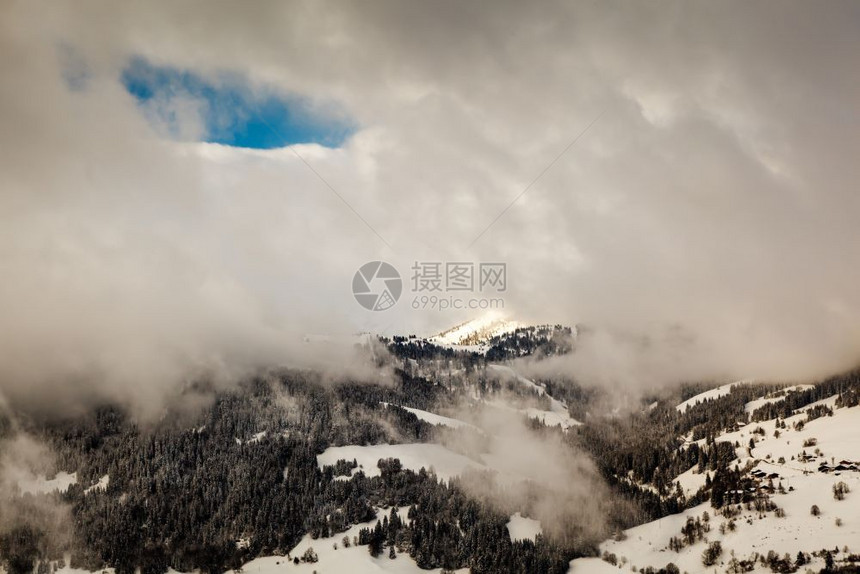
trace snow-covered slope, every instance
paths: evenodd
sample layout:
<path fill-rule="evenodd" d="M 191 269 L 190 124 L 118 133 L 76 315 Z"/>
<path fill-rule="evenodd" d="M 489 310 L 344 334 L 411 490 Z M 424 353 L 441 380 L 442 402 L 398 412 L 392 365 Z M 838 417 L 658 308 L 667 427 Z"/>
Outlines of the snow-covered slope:
<path fill-rule="evenodd" d="M 85 494 L 100 490 L 105 491 L 110 483 L 110 479 L 109 475 L 103 475 L 96 483 L 88 487 L 84 490 Z"/>
<path fill-rule="evenodd" d="M 559 426 L 564 430 L 583 423 L 571 417 L 565 404 L 549 395 L 543 387 L 524 377 L 515 372 L 512 368 L 505 365 L 491 364 L 487 366 L 488 370 L 499 376 L 517 381 L 527 388 L 534 391 L 540 396 L 548 396 L 550 403 L 550 411 L 530 407 L 528 408 L 516 409 L 498 401 L 490 402 L 492 406 L 518 411 L 533 419 L 539 420 L 547 426 Z"/>
<path fill-rule="evenodd" d="M 55 477 L 50 480 L 43 476 L 35 476 L 21 477 L 17 481 L 21 494 L 35 494 L 50 493 L 55 491 L 62 492 L 67 491 L 70 486 L 77 483 L 77 474 L 60 471 Z"/>
<path fill-rule="evenodd" d="M 531 539 L 535 539 L 537 535 L 542 533 L 542 527 L 540 521 L 525 517 L 518 512 L 511 516 L 509 521 L 506 525 L 508 529 L 511 541 Z"/>
<path fill-rule="evenodd" d="M 517 322 L 506 319 L 496 313 L 489 313 L 456 326 L 430 338 L 430 342 L 440 346 L 481 346 L 494 337 L 514 331 L 520 326 Z"/>
<path fill-rule="evenodd" d="M 745 412 L 752 413 L 757 409 L 764 405 L 781 401 L 785 399 L 788 394 L 805 390 L 812 387 L 814 385 L 797 385 L 783 389 L 752 401 L 745 405 Z"/>
<path fill-rule="evenodd" d="M 720 386 L 698 394 L 684 401 L 675 407 L 678 411 L 683 413 L 688 407 L 692 407 L 701 402 L 718 398 L 729 394 L 732 388 L 736 385 L 751 383 L 753 381 L 737 381 Z"/>
<path fill-rule="evenodd" d="M 472 424 L 456 419 L 440 415 L 424 410 L 403 406 L 399 407 L 414 414 L 420 419 L 434 425 L 441 425 L 456 428 L 470 428 L 476 430 L 480 430 Z M 384 406 L 389 407 L 388 403 L 382 402 Z"/>
<path fill-rule="evenodd" d="M 487 369 L 499 376 L 516 380 L 528 388 L 535 391 L 539 395 L 543 396 L 545 393 L 545 389 L 541 386 L 528 379 L 517 374 L 512 368 L 505 365 L 495 364 L 488 364 Z"/>
<path fill-rule="evenodd" d="M 760 493 L 766 493 L 779 510 L 759 510 L 742 505 L 738 516 L 729 519 L 719 514 L 708 502 L 674 515 L 627 530 L 625 540 L 608 540 L 601 545 L 601 551 L 614 555 L 625 569 L 649 567 L 662 568 L 671 562 L 688 573 L 729 571 L 732 558 L 739 560 L 765 556 L 772 550 L 780 557 L 787 554 L 795 561 L 798 552 L 808 553 L 812 562 L 802 567 L 801 572 L 809 568 L 816 572 L 824 566 L 824 557 L 812 555 L 824 549 L 841 551 L 834 555 L 837 566 L 846 552 L 860 552 L 860 470 L 860 424 L 860 407 L 834 409 L 833 415 L 808 420 L 807 406 L 778 424 L 776 420 L 752 423 L 735 431 L 722 433 L 715 440 L 739 444 L 737 468 L 749 467 L 748 475 L 755 478 Z M 668 547 L 671 537 L 681 537 L 681 529 L 689 517 L 704 521 L 705 511 L 710 515 L 704 540 L 686 546 L 677 552 Z M 618 567 L 598 559 L 581 559 L 571 562 L 571 572 L 618 572 Z M 689 495 L 704 484 L 705 476 L 692 469 L 679 476 L 678 480 Z M 723 552 L 716 564 L 710 567 L 703 566 L 702 554 L 708 544 L 715 541 L 721 542 Z M 841 501 L 835 497 L 833 487 L 842 481 L 850 490 Z M 832 397 L 817 403 L 833 407 L 836 399 Z M 760 562 L 756 571 L 770 571 Z M 813 504 L 819 509 L 816 516 L 811 512 Z"/>
<path fill-rule="evenodd" d="M 310 535 L 306 535 L 290 553 L 290 557 L 280 556 L 271 556 L 258 558 L 243 565 L 240 571 L 228 571 L 228 574 L 293 574 L 310 573 L 386 574 L 404 574 L 439 573 L 442 569 L 424 570 L 419 568 L 415 562 L 408 554 L 398 553 L 394 559 L 389 558 L 387 552 L 376 558 L 370 556 L 367 545 L 361 546 L 350 544 L 349 548 L 343 545 L 344 536 L 351 541 L 356 538 L 362 528 L 374 528 L 378 518 L 370 522 L 356 525 L 346 531 L 327 538 L 312 539 Z M 317 558 L 317 562 L 302 562 L 295 564 L 290 558 L 300 558 L 311 548 Z M 402 520 L 407 520 L 406 508 L 397 510 Z M 455 571 L 459 574 L 467 574 L 468 569 Z M 384 514 L 383 510 L 378 516 Z"/>
<path fill-rule="evenodd" d="M 398 458 L 404 468 L 417 471 L 422 468 L 433 469 L 440 478 L 445 480 L 461 474 L 468 469 L 485 470 L 486 466 L 469 458 L 454 452 L 441 445 L 425 443 L 391 445 L 387 444 L 363 446 L 352 445 L 348 446 L 330 447 L 317 457 L 318 466 L 334 465 L 340 459 L 349 461 L 356 460 L 359 466 L 354 472 L 361 470 L 368 476 L 379 476 L 380 471 L 377 465 L 379 458 Z"/>

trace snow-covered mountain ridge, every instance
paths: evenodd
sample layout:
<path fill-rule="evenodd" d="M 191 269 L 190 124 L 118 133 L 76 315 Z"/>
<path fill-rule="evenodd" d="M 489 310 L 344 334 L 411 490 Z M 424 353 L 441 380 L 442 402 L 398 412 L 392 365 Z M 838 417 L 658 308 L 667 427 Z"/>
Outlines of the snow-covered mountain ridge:
<path fill-rule="evenodd" d="M 713 442 L 733 445 L 737 457 L 728 470 L 738 474 L 740 489 L 721 489 L 717 500 L 715 472 L 693 468 L 679 475 L 677 484 L 688 496 L 699 490 L 710 490 L 711 500 L 666 517 L 632 528 L 601 545 L 602 558 L 585 558 L 572 561 L 570 572 L 617 572 L 621 570 L 647 568 L 671 572 L 673 565 L 683 572 L 817 572 L 829 565 L 849 571 L 860 563 L 856 554 L 860 548 L 860 407 L 835 395 L 789 412 L 789 416 L 768 416 L 760 410 L 753 423 L 740 423 L 713 438 Z M 777 411 L 791 393 L 811 389 L 811 384 L 787 388 L 775 397 L 767 393 L 746 405 L 770 406 Z M 714 401 L 730 393 L 730 384 L 699 395 L 677 407 L 679 411 L 708 399 Z M 705 447 L 705 439 L 695 443 Z"/>

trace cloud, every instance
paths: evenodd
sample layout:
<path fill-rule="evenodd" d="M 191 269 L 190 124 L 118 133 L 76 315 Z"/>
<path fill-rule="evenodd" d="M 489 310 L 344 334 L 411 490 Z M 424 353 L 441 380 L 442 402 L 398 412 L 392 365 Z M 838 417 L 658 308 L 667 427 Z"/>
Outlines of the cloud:
<path fill-rule="evenodd" d="M 506 310 L 520 320 L 595 324 L 627 340 L 651 336 L 653 353 L 627 353 L 625 344 L 595 344 L 589 364 L 570 367 L 594 377 L 672 379 L 709 376 L 808 377 L 854 365 L 860 340 L 860 274 L 852 264 L 860 255 L 854 214 L 858 213 L 857 54 L 857 10 L 853 5 L 664 3 L 639 6 L 495 3 L 258 4 L 252 10 L 234 5 L 66 3 L 5 3 L 0 28 L 2 150 L 0 158 L 0 385 L 9 396 L 71 398 L 108 395 L 153 405 L 175 383 L 215 371 L 229 378 L 262 366 L 301 360 L 305 333 L 428 332 L 458 323 L 465 314 L 413 311 L 408 292 L 390 313 L 365 312 L 351 297 L 351 276 L 365 261 L 388 260 L 405 274 L 414 261 L 507 261 Z M 361 127 L 336 150 L 312 144 L 261 151 L 171 140 L 154 128 L 122 83 L 122 73 L 135 57 L 212 80 L 225 72 L 240 75 L 253 95 L 269 89 L 301 95 L 315 106 L 334 101 Z M 604 109 L 599 121 L 469 250 L 466 246 Z M 678 355 L 659 341 L 674 327 L 685 333 L 687 348 Z M 69 53 L 84 78 L 73 90 L 69 83 Z M 623 373 L 612 372 L 618 356 L 625 356 Z"/>
<path fill-rule="evenodd" d="M 32 436 L 16 430 L 15 434 L 0 439 L 0 512 L 0 535 L 4 535 L 26 526 L 33 527 L 44 533 L 51 544 L 61 545 L 68 542 L 72 532 L 71 507 L 45 488 L 44 482 L 48 474 L 57 467 L 53 454 L 47 446 Z"/>
<path fill-rule="evenodd" d="M 471 405 L 464 401 L 449 413 L 479 428 L 480 432 L 442 434 L 442 442 L 446 447 L 470 457 L 486 466 L 486 470 L 466 472 L 458 478 L 457 484 L 473 497 L 491 504 L 496 511 L 508 515 L 518 512 L 540 521 L 544 532 L 555 540 L 581 547 L 604 540 L 620 516 L 631 516 L 636 510 L 629 501 L 613 497 L 593 461 L 588 455 L 575 446 L 571 437 L 551 429 L 537 429 L 528 425 L 524 414 L 491 404 Z"/>

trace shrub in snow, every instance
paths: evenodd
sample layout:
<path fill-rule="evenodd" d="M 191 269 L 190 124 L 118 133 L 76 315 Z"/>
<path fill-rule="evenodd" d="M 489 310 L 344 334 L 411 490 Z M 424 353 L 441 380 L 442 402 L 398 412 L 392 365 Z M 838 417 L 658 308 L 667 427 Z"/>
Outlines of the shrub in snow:
<path fill-rule="evenodd" d="M 705 566 L 710 566 L 715 565 L 722 553 L 722 547 L 720 541 L 715 541 L 710 543 L 707 549 L 703 552 L 702 557 L 702 561 Z"/>
<path fill-rule="evenodd" d="M 844 500 L 845 496 L 850 490 L 847 484 L 841 481 L 833 485 L 833 495 L 836 500 Z"/>
<path fill-rule="evenodd" d="M 311 546 L 304 553 L 301 558 L 301 561 L 309 563 L 316 563 L 318 560 L 318 556 Z"/>
<path fill-rule="evenodd" d="M 602 554 L 602 559 L 606 562 L 613 565 L 617 565 L 618 561 L 617 556 L 613 553 L 609 553 L 608 551 L 604 551 L 603 556 Z"/>
<path fill-rule="evenodd" d="M 602 558 L 604 562 L 608 562 L 614 566 L 618 566 L 618 557 L 608 551 L 604 550 Z"/>

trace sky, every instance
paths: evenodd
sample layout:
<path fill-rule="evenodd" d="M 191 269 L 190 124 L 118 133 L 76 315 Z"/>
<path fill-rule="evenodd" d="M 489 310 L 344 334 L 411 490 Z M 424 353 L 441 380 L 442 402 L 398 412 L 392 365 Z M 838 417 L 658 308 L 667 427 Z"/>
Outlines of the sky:
<path fill-rule="evenodd" d="M 712 377 L 791 379 L 818 377 L 856 365 L 860 348 L 860 232 L 858 104 L 860 100 L 860 6 L 853 2 L 543 2 L 256 2 L 9 2 L 0 4 L 0 139 L 0 392 L 13 400 L 38 400 L 49 390 L 59 403 L 108 396 L 153 407 L 166 390 L 207 373 L 233 379 L 260 366 L 313 362 L 349 366 L 348 351 L 309 350 L 306 335 L 344 337 L 357 332 L 432 334 L 482 311 L 425 309 L 422 296 L 504 300 L 504 313 L 521 322 L 582 323 L 601 332 L 561 367 L 585 378 L 634 386 Z M 505 264 L 505 291 L 416 291 L 417 264 Z M 372 260 L 389 262 L 402 276 L 402 294 L 391 309 L 368 311 L 352 295 L 354 273 Z"/>
<path fill-rule="evenodd" d="M 151 123 L 162 128 L 164 135 L 176 140 L 215 143 L 236 147 L 255 149 L 270 149 L 305 143 L 313 143 L 328 147 L 340 147 L 353 130 L 333 106 L 323 112 L 315 111 L 311 103 L 296 95 L 275 90 L 251 90 L 247 88 L 248 80 L 237 72 L 231 74 L 223 73 L 212 79 L 200 76 L 192 70 L 182 70 L 168 65 L 156 66 L 140 57 L 131 60 L 122 72 L 121 81 L 127 92 L 135 98 L 140 109 Z M 79 76 L 66 72 L 67 82 L 72 89 L 85 90 L 86 80 L 78 80 Z M 190 132 L 189 124 L 197 128 Z"/>

